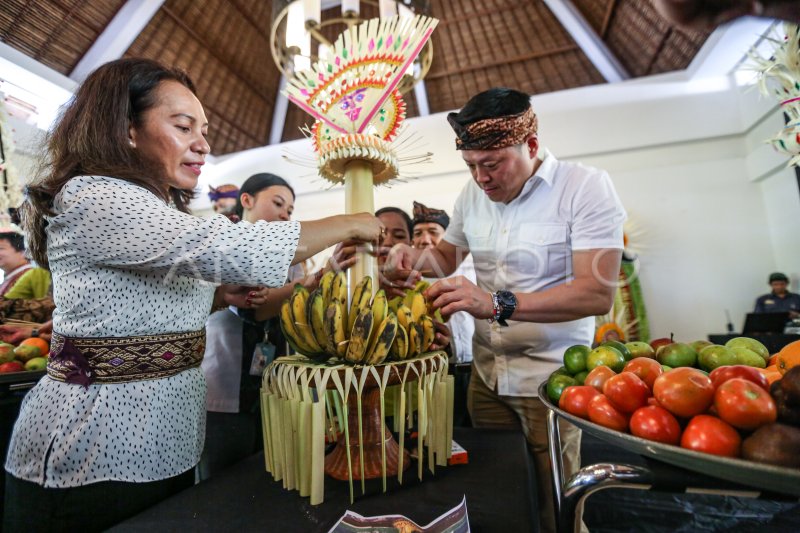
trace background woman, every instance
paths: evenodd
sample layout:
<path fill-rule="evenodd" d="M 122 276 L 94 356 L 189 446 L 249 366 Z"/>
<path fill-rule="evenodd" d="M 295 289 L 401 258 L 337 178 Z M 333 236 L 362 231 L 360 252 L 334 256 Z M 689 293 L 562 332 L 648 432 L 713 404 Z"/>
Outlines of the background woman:
<path fill-rule="evenodd" d="M 210 148 L 206 140 L 208 124 L 188 75 L 149 60 L 123 59 L 103 65 L 86 79 L 62 114 L 48 142 L 48 171 L 30 186 L 23 214 L 33 260 L 52 271 L 55 304 L 53 341 L 47 375 L 26 395 L 13 433 L 6 462 L 5 530 L 102 530 L 191 484 L 204 439 L 205 385 L 200 365 L 204 341 L 203 329 L 218 283 L 278 287 L 284 284 L 289 266 L 347 238 L 376 241 L 382 226 L 372 215 L 338 216 L 312 222 L 232 223 L 222 215 L 203 220 L 187 213 L 187 206 Z"/>

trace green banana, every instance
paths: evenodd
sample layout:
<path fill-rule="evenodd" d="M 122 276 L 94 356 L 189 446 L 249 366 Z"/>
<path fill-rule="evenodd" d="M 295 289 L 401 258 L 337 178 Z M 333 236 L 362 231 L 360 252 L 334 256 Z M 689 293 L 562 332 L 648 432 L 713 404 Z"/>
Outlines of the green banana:
<path fill-rule="evenodd" d="M 373 326 L 373 317 L 371 308 L 367 307 L 362 307 L 356 316 L 350 335 L 345 358 L 348 362 L 355 363 L 363 363 L 368 355 L 367 351 Z"/>
<path fill-rule="evenodd" d="M 397 311 L 400 305 L 402 305 L 403 299 L 401 296 L 396 296 L 388 301 L 388 306 L 389 310 L 395 313 L 397 313 Z"/>
<path fill-rule="evenodd" d="M 394 313 L 390 313 L 382 322 L 373 335 L 373 340 L 368 351 L 367 364 L 376 365 L 382 363 L 388 356 L 397 332 L 398 327 L 397 318 Z"/>

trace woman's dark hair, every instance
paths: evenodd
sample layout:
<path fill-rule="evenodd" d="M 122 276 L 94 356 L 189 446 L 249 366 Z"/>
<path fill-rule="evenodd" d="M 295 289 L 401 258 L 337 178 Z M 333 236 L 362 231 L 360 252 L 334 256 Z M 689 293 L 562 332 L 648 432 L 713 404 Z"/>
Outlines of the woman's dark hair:
<path fill-rule="evenodd" d="M 24 237 L 20 234 L 12 231 L 6 232 L 0 232 L 0 240 L 4 240 L 8 241 L 11 246 L 18 252 L 23 252 L 25 249 Z"/>
<path fill-rule="evenodd" d="M 46 155 L 37 177 L 26 189 L 27 197 L 21 208 L 23 226 L 27 234 L 29 252 L 39 266 L 48 268 L 46 233 L 46 216 L 53 215 L 53 199 L 69 180 L 79 175 L 103 175 L 125 180 L 147 189 L 167 202 L 172 201 L 179 210 L 188 212 L 188 204 L 193 196 L 193 191 L 164 187 L 164 170 L 158 162 L 145 160 L 129 143 L 129 127 L 141 127 L 146 112 L 157 104 L 156 90 L 163 81 L 176 81 L 196 93 L 194 84 L 185 72 L 147 59 L 129 58 L 110 62 L 98 68 L 84 81 L 68 104 L 63 108 L 54 129 L 49 133 L 46 143 Z"/>
<path fill-rule="evenodd" d="M 292 195 L 294 201 L 295 197 L 295 191 L 287 181 L 276 175 L 269 173 L 258 173 L 248 178 L 243 184 L 239 190 L 239 195 L 237 199 L 237 203 L 235 209 L 235 214 L 241 219 L 243 216 L 243 206 L 241 202 L 241 196 L 246 193 L 253 196 L 263 190 L 275 186 L 282 186 L 288 188 Z"/>
<path fill-rule="evenodd" d="M 529 95 L 520 91 L 508 88 L 493 88 L 473 96 L 453 118 L 460 124 L 466 126 L 475 122 L 487 119 L 516 115 L 525 111 L 531 106 Z"/>
<path fill-rule="evenodd" d="M 413 235 L 413 221 L 407 213 L 401 209 L 396 207 L 389 206 L 380 209 L 375 212 L 375 216 L 378 217 L 382 214 L 387 213 L 394 213 L 400 215 L 403 219 L 407 225 L 409 238 Z"/>

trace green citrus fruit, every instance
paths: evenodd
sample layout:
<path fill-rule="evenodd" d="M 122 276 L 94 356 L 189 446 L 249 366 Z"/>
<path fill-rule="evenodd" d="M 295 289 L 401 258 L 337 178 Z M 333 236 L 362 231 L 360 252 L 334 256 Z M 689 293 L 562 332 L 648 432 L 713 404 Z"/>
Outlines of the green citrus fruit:
<path fill-rule="evenodd" d="M 569 376 L 563 375 L 555 375 L 548 380 L 547 391 L 548 396 L 553 403 L 557 405 L 564 389 L 569 386 L 577 385 L 576 380 Z"/>
<path fill-rule="evenodd" d="M 573 375 L 583 371 L 587 369 L 586 362 L 587 355 L 591 352 L 591 348 L 584 345 L 574 345 L 566 350 L 563 357 L 564 366 L 569 373 Z"/>
<path fill-rule="evenodd" d="M 605 346 L 610 346 L 617 349 L 623 356 L 626 362 L 630 360 L 634 357 L 631 352 L 627 346 L 623 343 L 619 341 L 615 341 L 607 341 L 602 344 Z"/>
<path fill-rule="evenodd" d="M 579 385 L 584 385 L 585 380 L 588 375 L 589 371 L 583 371 L 574 375 L 573 377 Z"/>

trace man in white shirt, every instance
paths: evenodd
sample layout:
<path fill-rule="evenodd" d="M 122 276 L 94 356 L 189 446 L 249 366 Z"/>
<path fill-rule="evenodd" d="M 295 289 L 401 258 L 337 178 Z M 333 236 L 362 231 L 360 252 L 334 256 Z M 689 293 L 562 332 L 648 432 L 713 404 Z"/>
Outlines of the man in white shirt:
<path fill-rule="evenodd" d="M 455 378 L 454 405 L 453 421 L 455 426 L 469 426 L 466 402 L 467 387 L 470 379 L 472 357 L 472 338 L 475 330 L 473 317 L 464 311 L 450 315 L 446 325 L 450 332 L 451 341 L 449 345 L 452 353 L 450 369 Z M 444 210 L 434 209 L 415 201 L 413 205 L 413 219 L 412 246 L 419 250 L 434 249 L 443 238 L 450 222 L 450 218 Z M 451 276 L 464 276 L 475 284 L 476 278 L 471 256 L 466 256 Z M 431 282 L 436 280 L 432 277 L 425 280 Z"/>
<path fill-rule="evenodd" d="M 469 385 L 468 404 L 474 426 L 489 428 L 522 428 L 532 449 L 537 471 L 540 519 L 543 531 L 554 531 L 555 525 L 545 420 L 547 410 L 537 397 L 537 386 L 559 367 L 565 350 L 575 344 L 591 345 L 595 316 L 607 313 L 612 305 L 623 245 L 622 226 L 626 214 L 606 172 L 559 160 L 538 145 L 538 122 L 527 95 L 516 90 L 496 88 L 474 96 L 459 113 L 450 113 L 448 120 L 457 134 L 456 145 L 474 178 L 463 189 L 455 205 L 453 218 L 442 241 L 433 250 L 419 251 L 399 244 L 389 253 L 388 270 L 394 279 L 439 273 L 449 276 L 468 252 L 473 255 L 477 284 L 462 277 L 439 280 L 425 294 L 445 316 L 464 310 L 476 318 L 473 345 L 473 378 Z M 572 426 L 561 424 L 565 476 L 569 476 L 579 468 L 580 432 Z"/>

